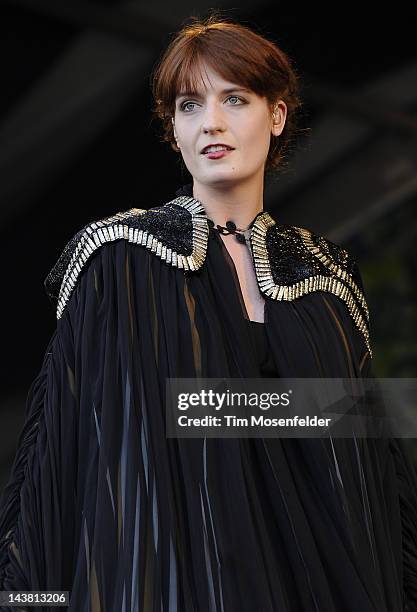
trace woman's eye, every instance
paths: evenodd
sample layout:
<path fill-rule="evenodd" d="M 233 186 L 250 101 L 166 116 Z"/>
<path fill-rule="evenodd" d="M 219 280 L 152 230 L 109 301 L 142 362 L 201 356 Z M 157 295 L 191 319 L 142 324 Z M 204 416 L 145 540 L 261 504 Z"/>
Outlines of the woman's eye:
<path fill-rule="evenodd" d="M 232 98 L 242 101 L 242 99 L 238 96 L 230 96 L 228 99 L 230 100 Z M 233 105 L 235 105 L 234 103 Z"/>
<path fill-rule="evenodd" d="M 184 111 L 187 106 L 191 104 L 192 105 L 196 103 L 194 102 L 185 102 L 181 104 L 181 110 L 183 110 Z"/>
<path fill-rule="evenodd" d="M 182 111 L 186 112 L 190 112 L 185 109 L 190 105 L 195 105 L 196 103 L 197 102 L 186 101 L 182 103 L 180 107 Z M 239 100 L 244 103 L 243 99 L 238 96 L 234 95 L 235 96 L 230 96 L 226 99 L 228 100 L 233 99 Z M 233 103 L 232 106 L 239 105 L 234 103 Z"/>

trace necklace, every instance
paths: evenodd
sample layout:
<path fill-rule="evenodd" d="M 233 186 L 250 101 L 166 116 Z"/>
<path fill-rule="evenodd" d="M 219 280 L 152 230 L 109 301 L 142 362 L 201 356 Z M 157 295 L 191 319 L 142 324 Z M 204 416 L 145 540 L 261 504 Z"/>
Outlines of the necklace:
<path fill-rule="evenodd" d="M 220 234 L 226 235 L 230 234 L 234 234 L 236 239 L 240 243 L 250 242 L 250 231 L 256 219 L 264 211 L 260 211 L 255 217 L 248 227 L 247 229 L 237 228 L 235 223 L 230 220 L 226 222 L 226 227 L 219 224 L 215 225 L 215 224 L 211 219 L 207 219 L 210 229 L 216 231 Z"/>

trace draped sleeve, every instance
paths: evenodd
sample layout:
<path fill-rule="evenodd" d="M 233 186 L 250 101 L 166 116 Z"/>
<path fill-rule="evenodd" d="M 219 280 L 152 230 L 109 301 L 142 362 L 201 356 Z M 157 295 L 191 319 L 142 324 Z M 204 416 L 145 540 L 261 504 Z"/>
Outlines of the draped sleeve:
<path fill-rule="evenodd" d="M 24 425 L 20 435 L 8 483 L 3 491 L 0 503 L 0 589 L 12 591 L 58 589 L 68 588 L 71 580 L 74 531 L 75 484 L 77 461 L 77 400 L 74 383 L 74 366 L 73 333 L 69 309 L 64 317 L 60 320 L 47 346 L 40 370 L 30 387 L 27 395 Z"/>
<path fill-rule="evenodd" d="M 377 541 L 387 540 L 389 553 L 380 553 L 381 572 L 385 575 L 385 590 L 390 593 L 395 593 L 393 574 L 385 569 L 393 562 L 398 571 L 399 589 L 405 612 L 417 612 L 417 477 L 409 447 L 417 441 L 398 438 L 370 438 L 355 440 L 352 448 L 361 458 L 359 466 L 365 476 L 363 482 L 368 482 L 368 491 L 360 490 L 358 496 L 363 508 L 367 508 L 372 545 L 375 552 L 380 546 Z M 317 357 L 315 361 L 319 364 L 320 370 L 338 376 L 337 371 L 344 372 L 343 377 L 377 378 L 372 359 L 372 333 L 368 343 L 363 332 L 357 326 L 344 301 L 329 292 L 317 292 L 312 302 L 295 302 L 298 318 L 310 322 L 310 328 L 314 334 Z M 342 476 L 345 469 L 349 471 L 355 463 L 355 453 L 340 466 Z M 365 297 L 365 292 L 359 268 L 354 261 L 355 274 Z M 344 449 L 344 441 L 336 440 L 339 450 Z M 289 333 L 284 325 L 280 335 Z M 370 317 L 370 332 L 372 332 L 372 311 Z M 392 601 L 392 609 L 397 609 Z M 349 475 L 345 472 L 346 481 Z M 316 307 L 319 300 L 320 308 Z"/>
<path fill-rule="evenodd" d="M 394 462 L 398 491 L 401 518 L 402 534 L 403 578 L 405 597 L 405 608 L 406 612 L 413 612 L 417 611 L 417 482 L 416 469 L 409 455 L 408 449 L 403 440 L 395 438 L 390 441 L 390 448 Z"/>
<path fill-rule="evenodd" d="M 417 477 L 416 468 L 410 454 L 410 446 L 404 438 L 389 438 L 386 446 L 383 440 L 377 441 L 379 450 L 384 452 L 388 451 L 388 456 L 382 457 L 381 464 L 385 466 L 384 475 L 384 489 L 386 493 L 386 501 L 389 512 L 399 512 L 400 518 L 400 534 L 395 534 L 395 520 L 390 523 L 394 538 L 398 536 L 401 542 L 401 557 L 405 612 L 417 612 Z M 349 333 L 354 344 L 361 377 L 376 377 L 370 353 L 367 349 L 363 340 L 363 335 L 358 332 L 353 322 L 349 322 Z M 355 262 L 356 273 L 363 289 L 363 284 L 360 271 Z M 416 444 L 417 440 L 413 439 L 410 444 Z"/>
<path fill-rule="evenodd" d="M 0 589 L 9 591 L 24 590 L 50 590 L 69 591 L 71 611 L 136 609 L 141 610 L 174 609 L 192 611 L 195 594 L 188 591 L 190 557 L 178 552 L 189 531 L 187 512 L 181 510 L 183 482 L 177 474 L 180 461 L 176 440 L 166 440 L 164 405 L 166 377 L 194 372 L 193 341 L 188 318 L 183 271 L 171 268 L 147 250 L 124 240 L 118 240 L 101 246 L 85 263 L 47 347 L 41 368 L 28 393 L 24 426 L 19 439 L 10 478 L 0 501 Z M 193 461 L 184 456 L 184 470 L 192 469 Z M 37 610 L 48 612 L 55 608 L 38 606 Z"/>

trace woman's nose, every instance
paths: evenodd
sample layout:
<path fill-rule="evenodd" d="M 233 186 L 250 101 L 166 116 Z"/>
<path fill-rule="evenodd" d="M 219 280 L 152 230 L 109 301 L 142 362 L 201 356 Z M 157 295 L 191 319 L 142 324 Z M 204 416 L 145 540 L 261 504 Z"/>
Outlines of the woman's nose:
<path fill-rule="evenodd" d="M 203 115 L 202 123 L 202 127 L 204 131 L 208 131 L 225 130 L 225 122 L 223 114 L 221 110 L 217 105 L 212 105 L 214 106 L 207 107 Z"/>

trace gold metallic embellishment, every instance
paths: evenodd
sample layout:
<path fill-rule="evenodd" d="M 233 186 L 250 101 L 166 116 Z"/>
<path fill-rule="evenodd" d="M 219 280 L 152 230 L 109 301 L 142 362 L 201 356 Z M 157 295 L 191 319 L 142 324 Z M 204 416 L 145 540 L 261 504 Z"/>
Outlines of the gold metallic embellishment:
<path fill-rule="evenodd" d="M 268 253 L 266 245 L 266 236 L 268 229 L 276 223 L 268 212 L 264 212 L 255 221 L 251 234 L 251 241 L 256 273 L 260 290 L 266 295 L 275 300 L 280 301 L 284 300 L 291 301 L 314 291 L 321 290 L 333 293 L 344 301 L 355 324 L 364 337 L 367 348 L 372 357 L 368 326 L 349 288 L 351 288 L 365 312 L 367 320 L 369 320 L 369 313 L 364 296 L 350 274 L 338 266 L 320 251 L 311 241 L 311 232 L 303 228 L 295 228 L 299 233 L 306 248 L 322 262 L 330 271 L 333 276 L 316 275 L 308 277 L 292 285 L 278 285 L 274 282 Z"/>
<path fill-rule="evenodd" d="M 124 212 L 120 212 L 108 218 L 94 222 L 88 225 L 79 240 L 67 268 L 62 281 L 57 304 L 57 319 L 61 318 L 65 307 L 75 286 L 81 270 L 92 253 L 105 243 L 114 241 L 121 238 L 135 244 L 139 244 L 144 246 L 167 263 L 185 270 L 198 270 L 204 263 L 208 240 L 209 230 L 205 214 L 201 215 L 204 210 L 201 203 L 187 196 L 182 196 L 167 203 L 168 204 L 178 204 L 185 208 L 191 213 L 193 231 L 192 235 L 193 243 L 192 253 L 188 256 L 180 254 L 169 248 L 148 231 L 130 227 L 122 222 L 127 219 L 153 211 L 145 209 L 132 208 Z"/>
<path fill-rule="evenodd" d="M 354 281 L 351 275 L 349 274 L 339 266 L 328 256 L 323 253 L 313 242 L 311 232 L 304 228 L 300 228 L 296 228 L 300 234 L 304 243 L 310 252 L 335 274 L 350 286 L 365 312 L 367 320 L 369 321 L 369 312 L 363 293 Z"/>

